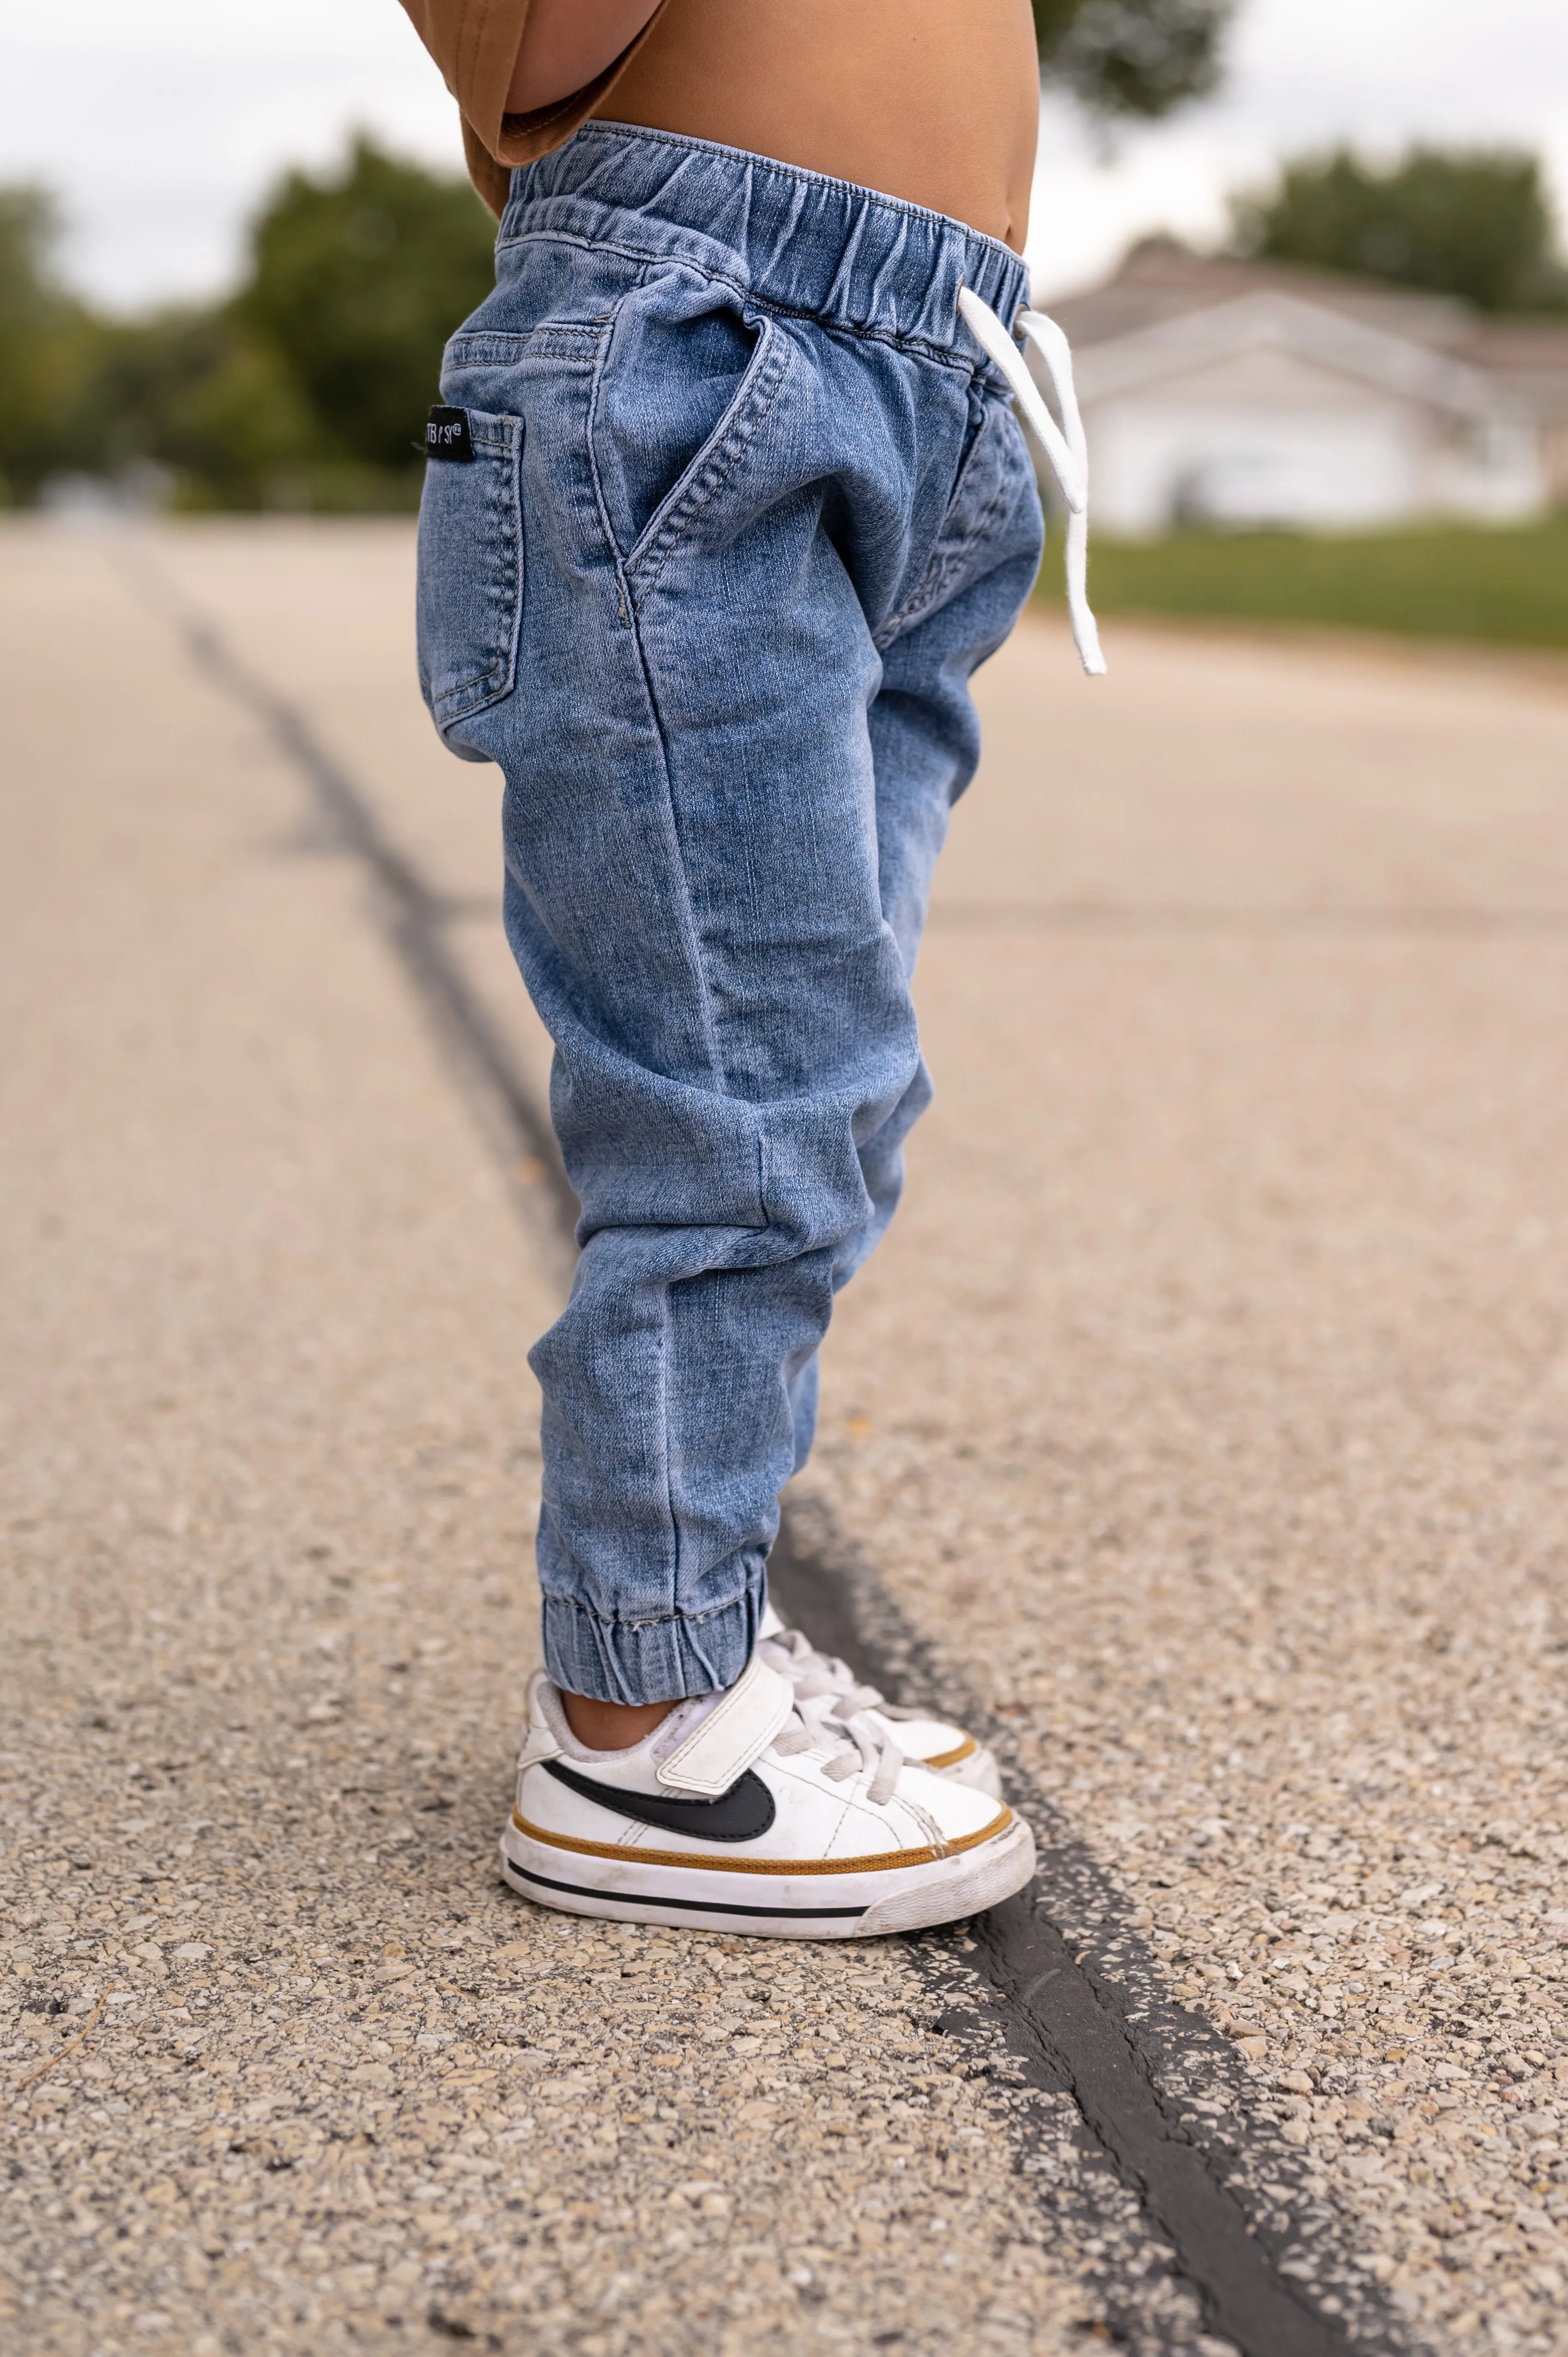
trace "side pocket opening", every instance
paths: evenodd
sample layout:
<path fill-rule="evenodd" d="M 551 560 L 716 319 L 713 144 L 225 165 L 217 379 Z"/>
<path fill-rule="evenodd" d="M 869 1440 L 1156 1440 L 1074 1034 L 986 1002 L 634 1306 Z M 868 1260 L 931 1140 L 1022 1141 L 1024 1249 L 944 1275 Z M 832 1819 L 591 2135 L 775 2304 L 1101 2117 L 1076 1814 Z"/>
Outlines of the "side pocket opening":
<path fill-rule="evenodd" d="M 418 670 L 422 693 L 438 730 L 459 754 L 467 749 L 447 736 L 455 725 L 511 693 L 515 683 L 525 575 L 520 474 L 524 426 L 519 416 L 468 409 L 467 415 L 472 458 L 428 458 L 419 515 L 416 628 Z"/>
<path fill-rule="evenodd" d="M 593 447 L 608 535 L 630 583 L 657 552 L 655 568 L 697 510 L 717 490 L 744 447 L 753 412 L 782 371 L 781 339 L 766 315 L 753 313 L 734 289 L 682 266 L 652 277 L 621 303 L 596 388 Z"/>

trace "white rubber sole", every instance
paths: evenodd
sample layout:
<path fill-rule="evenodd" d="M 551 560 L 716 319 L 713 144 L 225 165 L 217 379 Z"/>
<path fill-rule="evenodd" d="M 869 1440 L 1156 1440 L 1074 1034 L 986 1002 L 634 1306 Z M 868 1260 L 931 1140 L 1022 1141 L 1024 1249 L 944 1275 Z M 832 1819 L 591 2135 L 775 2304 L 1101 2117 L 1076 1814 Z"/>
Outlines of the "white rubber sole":
<path fill-rule="evenodd" d="M 624 1921 L 797 1939 L 845 1939 L 873 1937 L 953 1921 L 980 1912 L 1024 1888 L 1035 1872 L 1035 1840 L 1028 1825 L 1015 1815 L 1002 1833 L 975 1848 L 916 1867 L 855 1875 L 800 1873 L 779 1877 L 639 1862 L 634 1848 L 611 1859 L 575 1852 L 537 1840 L 510 1821 L 500 1841 L 503 1879 L 521 1895 L 552 1909 Z"/>

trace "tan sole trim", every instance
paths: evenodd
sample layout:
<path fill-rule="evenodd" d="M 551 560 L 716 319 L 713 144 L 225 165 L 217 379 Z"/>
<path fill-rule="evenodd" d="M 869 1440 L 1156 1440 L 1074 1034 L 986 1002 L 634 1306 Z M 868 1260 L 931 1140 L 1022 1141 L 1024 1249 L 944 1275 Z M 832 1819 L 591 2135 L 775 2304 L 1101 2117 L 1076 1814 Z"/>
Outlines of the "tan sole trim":
<path fill-rule="evenodd" d="M 948 1751 L 914 1763 L 934 1771 L 947 1769 L 974 1755 L 979 1748 L 973 1737 L 965 1736 L 963 1741 L 957 1747 Z"/>
<path fill-rule="evenodd" d="M 970 1835 L 958 1837 L 945 1850 L 927 1847 L 848 1858 L 792 1860 L 732 1857 L 722 1859 L 575 1838 L 540 1829 L 512 1812 L 512 1825 L 529 1837 L 551 1846 L 594 1857 L 719 1872 L 808 1877 L 893 1871 L 936 1862 L 942 1857 L 970 1850 L 999 1835 L 1013 1821 L 1013 1812 L 1004 1805 L 988 1824 Z"/>

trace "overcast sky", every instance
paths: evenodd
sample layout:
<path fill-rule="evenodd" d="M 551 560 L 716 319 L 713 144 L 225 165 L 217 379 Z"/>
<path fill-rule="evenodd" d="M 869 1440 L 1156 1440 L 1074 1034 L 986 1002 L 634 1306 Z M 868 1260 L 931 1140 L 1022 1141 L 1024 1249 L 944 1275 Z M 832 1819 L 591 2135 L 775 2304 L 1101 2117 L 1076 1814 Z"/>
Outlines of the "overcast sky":
<path fill-rule="evenodd" d="M 115 307 L 220 288 L 234 274 L 245 217 L 280 166 L 334 156 L 351 124 L 363 124 L 395 146 L 456 168 L 460 156 L 454 109 L 395 0 L 75 0 L 60 12 L 0 0 L 5 65 L 0 82 L 0 179 L 38 178 L 58 189 L 73 229 L 68 258 L 76 282 Z M 1241 0 L 1224 94 L 1157 129 L 1121 134 L 1101 148 L 1065 108 L 1047 106 L 1030 253 L 1041 297 L 1097 275 L 1133 235 L 1163 225 L 1201 239 L 1223 228 L 1225 190 L 1266 175 L 1272 158 L 1341 136 L 1388 148 L 1413 135 L 1445 140 L 1525 142 L 1546 155 L 1562 209 L 1568 199 L 1568 12 L 1560 0 Z"/>

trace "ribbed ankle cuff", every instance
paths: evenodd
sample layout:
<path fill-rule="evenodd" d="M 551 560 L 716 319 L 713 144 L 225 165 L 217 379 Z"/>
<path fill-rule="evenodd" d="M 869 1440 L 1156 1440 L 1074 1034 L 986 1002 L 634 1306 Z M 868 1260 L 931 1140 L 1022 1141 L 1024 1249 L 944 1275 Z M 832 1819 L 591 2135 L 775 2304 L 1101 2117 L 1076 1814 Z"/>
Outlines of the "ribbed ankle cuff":
<path fill-rule="evenodd" d="M 567 1692 L 607 1702 L 638 1704 L 672 1701 L 727 1690 L 744 1672 L 755 1648 L 763 1605 L 760 1566 L 755 1585 L 735 1599 L 703 1614 L 636 1621 L 607 1620 L 577 1602 L 547 1595 L 543 1601 L 542 1627 L 545 1666 L 553 1684 Z"/>

